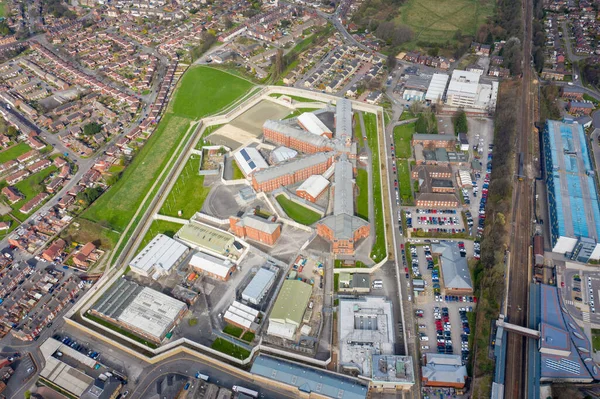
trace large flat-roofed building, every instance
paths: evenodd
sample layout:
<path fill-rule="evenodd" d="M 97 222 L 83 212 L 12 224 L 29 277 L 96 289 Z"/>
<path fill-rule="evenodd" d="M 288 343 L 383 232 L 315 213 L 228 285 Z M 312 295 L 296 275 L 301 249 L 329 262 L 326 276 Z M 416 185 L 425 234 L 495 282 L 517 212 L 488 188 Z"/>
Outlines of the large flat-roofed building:
<path fill-rule="evenodd" d="M 196 272 L 205 274 L 212 278 L 214 278 L 223 281 L 227 281 L 234 272 L 236 267 L 233 263 L 226 259 L 219 258 L 203 252 L 198 252 L 191 257 L 189 265 Z"/>
<path fill-rule="evenodd" d="M 312 294 L 312 286 L 299 280 L 285 280 L 269 316 L 269 324 L 267 334 L 284 338 L 289 340 L 293 340 L 295 333 L 302 323 L 303 317 L 309 303 L 310 298 Z"/>
<path fill-rule="evenodd" d="M 363 384 L 357 379 L 320 369 L 315 368 L 289 361 L 261 354 L 254 361 L 251 369 L 251 373 L 274 381 L 279 384 L 283 384 L 296 387 L 301 392 L 310 394 L 310 396 L 338 399 L 363 399 L 367 398 L 369 390 L 368 386 Z"/>
<path fill-rule="evenodd" d="M 471 277 L 466 257 L 461 256 L 460 250 L 456 242 L 447 241 L 443 241 L 438 244 L 432 244 L 431 250 L 433 254 L 438 254 L 441 265 L 441 274 L 443 286 L 447 295 L 469 295 L 473 293 L 473 289 Z"/>
<path fill-rule="evenodd" d="M 320 152 L 318 153 L 295 159 L 273 166 L 267 169 L 256 172 L 252 177 L 252 185 L 255 190 L 269 192 L 281 187 L 293 184 L 307 179 L 312 175 L 325 173 L 329 167 L 333 164 L 334 158 L 334 153 L 330 152 Z"/>
<path fill-rule="evenodd" d="M 497 93 L 497 82 L 493 82 L 489 84 L 480 83 L 480 73 L 461 70 L 454 70 L 446 93 L 446 104 L 452 107 L 462 107 L 478 109 L 495 109 Z"/>
<path fill-rule="evenodd" d="M 464 388 L 468 376 L 466 366 L 464 366 L 460 355 L 430 353 L 426 353 L 426 364 L 421 367 L 423 385 L 429 387 L 453 388 L 458 389 Z"/>
<path fill-rule="evenodd" d="M 316 202 L 326 190 L 330 183 L 326 178 L 321 175 L 312 175 L 299 186 L 296 190 L 296 195 L 311 202 Z"/>
<path fill-rule="evenodd" d="M 586 262 L 591 259 L 600 260 L 600 246 L 598 242 L 600 231 L 600 208 L 594 171 L 591 161 L 584 130 L 582 126 L 570 120 L 562 121 L 547 121 L 543 134 L 544 167 L 547 190 L 552 252 L 564 254 L 577 261 Z"/>
<path fill-rule="evenodd" d="M 393 318 L 392 302 L 384 297 L 368 296 L 363 296 L 355 299 L 345 298 L 340 298 L 338 310 L 338 340 L 340 347 L 338 362 L 341 368 L 348 372 L 354 372 L 367 377 L 371 377 L 378 366 L 374 361 L 374 356 L 384 355 L 393 356 L 395 352 L 395 331 L 396 325 Z M 407 382 L 414 383 L 414 377 L 410 371 Z"/>
<path fill-rule="evenodd" d="M 231 231 L 237 236 L 241 238 L 246 238 L 269 245 L 274 245 L 281 234 L 281 224 L 274 221 L 272 217 L 267 218 L 257 215 L 252 212 L 248 212 L 241 217 L 232 216 L 229 218 Z"/>
<path fill-rule="evenodd" d="M 241 169 L 245 177 L 251 176 L 255 171 L 268 168 L 268 165 L 260 153 L 256 148 L 252 147 L 245 147 L 239 151 L 234 154 L 234 158 L 237 163 Z"/>
<path fill-rule="evenodd" d="M 229 256 L 238 257 L 241 251 L 235 243 L 235 236 L 227 232 L 212 227 L 192 219 L 189 223 L 185 225 L 176 233 L 175 237 L 196 249 L 199 249 L 222 256 Z"/>
<path fill-rule="evenodd" d="M 533 374 L 530 378 L 537 384 L 542 383 L 588 383 L 600 380 L 600 366 L 592 357 L 593 349 L 590 341 L 573 317 L 567 310 L 561 290 L 557 287 L 543 284 L 531 284 L 530 321 L 529 327 L 533 329 L 539 329 L 540 337 L 537 346 L 538 350 L 533 352 L 531 362 L 535 365 Z"/>
<path fill-rule="evenodd" d="M 141 286 L 124 278 L 120 278 L 111 288 L 107 290 L 91 308 L 91 314 L 114 324 L 138 336 L 154 343 L 159 344 L 169 331 L 171 331 L 184 315 L 187 310 L 187 304 L 150 288 Z"/>
<path fill-rule="evenodd" d="M 162 234 L 157 234 L 131 262 L 129 266 L 134 273 L 147 277 L 151 277 L 156 279 L 167 274 L 182 261 L 189 251 L 189 247 L 169 237 Z"/>
<path fill-rule="evenodd" d="M 354 195 L 353 164 L 342 155 L 339 160 L 335 163 L 333 192 L 334 200 L 333 214 L 319 221 L 316 226 L 317 234 L 321 237 L 332 243 L 332 252 L 335 254 L 345 254 L 350 255 L 354 254 L 357 242 L 362 239 L 368 236 L 370 232 L 370 224 L 366 221 L 354 215 Z"/>
<path fill-rule="evenodd" d="M 260 304 L 264 297 L 268 292 L 275 280 L 276 274 L 274 271 L 261 267 L 249 283 L 242 292 L 242 299 L 247 302 L 256 305 Z"/>

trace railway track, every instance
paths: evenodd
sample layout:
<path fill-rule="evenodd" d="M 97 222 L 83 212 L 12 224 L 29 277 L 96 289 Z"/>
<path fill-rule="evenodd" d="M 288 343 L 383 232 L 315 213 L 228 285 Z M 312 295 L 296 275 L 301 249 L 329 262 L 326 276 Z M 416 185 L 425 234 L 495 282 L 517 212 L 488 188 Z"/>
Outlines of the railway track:
<path fill-rule="evenodd" d="M 523 75 L 521 89 L 519 124 L 519 131 L 517 137 L 516 151 L 522 155 L 523 169 L 523 177 L 516 180 L 513 198 L 511 244 L 511 256 L 509 284 L 507 303 L 507 314 L 510 322 L 522 326 L 526 326 L 528 311 L 528 285 L 530 280 L 529 269 L 529 248 L 531 244 L 532 231 L 533 193 L 532 189 L 534 180 L 531 175 L 532 156 L 531 149 L 535 147 L 531 145 L 533 140 L 538 139 L 533 133 L 533 96 L 531 92 L 532 70 L 530 65 L 532 32 L 533 8 L 532 0 L 523 0 L 524 33 L 523 50 Z M 507 342 L 507 349 L 505 381 L 505 397 L 509 399 L 527 398 L 527 339 L 519 335 L 509 334 Z"/>

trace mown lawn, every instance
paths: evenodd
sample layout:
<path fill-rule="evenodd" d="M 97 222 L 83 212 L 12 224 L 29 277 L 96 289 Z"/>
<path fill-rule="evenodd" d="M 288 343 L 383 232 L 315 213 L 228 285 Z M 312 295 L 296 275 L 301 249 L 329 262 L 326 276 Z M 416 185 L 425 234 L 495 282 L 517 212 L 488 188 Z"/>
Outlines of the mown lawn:
<path fill-rule="evenodd" d="M 123 231 L 135 213 L 145 195 L 166 165 L 176 146 L 180 142 L 190 125 L 190 119 L 167 113 L 162 119 L 159 126 L 128 167 L 124 171 L 121 178 L 83 213 L 83 217 L 89 220 L 105 224 L 118 231 Z"/>
<path fill-rule="evenodd" d="M 200 166 L 200 157 L 196 155 L 192 155 L 187 162 L 159 212 L 164 215 L 189 219 L 202 208 L 203 203 L 210 191 L 210 187 L 204 187 L 204 176 L 197 174 Z M 181 216 L 177 213 L 181 210 Z"/>
<path fill-rule="evenodd" d="M 278 195 L 276 199 L 288 216 L 293 220 L 301 224 L 306 225 L 311 225 L 321 219 L 321 216 L 315 212 L 295 202 L 288 199 L 283 195 Z"/>
<path fill-rule="evenodd" d="M 177 223 L 161 220 L 154 220 L 150 226 L 146 234 L 142 240 L 138 249 L 140 250 L 144 248 L 155 236 L 159 234 L 163 234 L 167 236 L 172 238 L 175 234 L 183 225 Z"/>
<path fill-rule="evenodd" d="M 397 172 L 400 196 L 404 203 L 412 203 L 412 196 L 410 174 L 410 168 L 408 160 L 397 160 Z"/>
<path fill-rule="evenodd" d="M 57 170 L 56 166 L 53 165 L 30 176 L 24 180 L 14 185 L 17 190 L 25 196 L 25 198 L 11 205 L 13 212 L 12 214 L 19 220 L 23 221 L 33 213 L 37 207 L 32 210 L 29 214 L 24 214 L 19 211 L 20 208 L 37 195 L 45 191 L 45 187 L 42 183 L 48 176 Z"/>
<path fill-rule="evenodd" d="M 357 215 L 363 219 L 368 220 L 369 212 L 368 200 L 369 196 L 368 183 L 368 174 L 367 170 L 362 169 L 358 169 L 356 180 L 356 184 L 358 188 L 359 193 L 357 197 Z"/>
<path fill-rule="evenodd" d="M 220 70 L 208 67 L 201 66 L 192 68 L 185 73 L 180 82 L 171 105 L 172 112 L 178 115 L 192 119 L 198 119 L 217 112 L 230 104 L 252 89 L 254 85 L 250 82 Z"/>
<path fill-rule="evenodd" d="M 371 150 L 372 156 L 373 183 L 372 192 L 374 207 L 374 220 L 376 229 L 375 234 L 375 239 L 370 256 L 372 260 L 376 263 L 384 259 L 387 253 L 385 238 L 385 226 L 383 214 L 382 189 L 380 176 L 381 172 L 379 154 L 379 149 L 377 125 L 377 118 L 375 114 L 371 113 L 364 113 L 364 120 L 368 144 Z"/>
<path fill-rule="evenodd" d="M 1 152 L 0 153 L 0 164 L 4 163 L 8 161 L 16 159 L 19 156 L 31 150 L 31 147 L 27 144 L 23 142 L 19 142 L 21 143 L 16 144 Z"/>
<path fill-rule="evenodd" d="M 401 158 L 410 158 L 412 154 L 411 145 L 412 136 L 415 132 L 415 123 L 408 123 L 410 124 L 399 125 L 394 128 L 394 138 L 396 157 Z"/>
<path fill-rule="evenodd" d="M 233 172 L 232 177 L 233 180 L 244 179 L 245 177 L 243 173 L 235 160 L 233 160 L 232 163 Z"/>
<path fill-rule="evenodd" d="M 228 341 L 221 338 L 217 338 L 211 346 L 211 348 L 231 356 L 235 358 L 242 359 L 246 359 L 250 355 L 249 351 Z"/>

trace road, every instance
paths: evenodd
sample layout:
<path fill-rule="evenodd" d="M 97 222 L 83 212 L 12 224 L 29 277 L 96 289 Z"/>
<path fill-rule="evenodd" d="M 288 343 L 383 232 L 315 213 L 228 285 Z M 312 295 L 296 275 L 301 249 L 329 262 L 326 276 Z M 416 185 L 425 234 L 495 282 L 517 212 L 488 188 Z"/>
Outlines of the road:
<path fill-rule="evenodd" d="M 519 153 L 523 153 L 525 176 L 521 181 L 516 181 L 513 192 L 512 224 L 510 245 L 511 257 L 508 286 L 510 287 L 507 302 L 507 314 L 509 322 L 523 326 L 527 326 L 529 267 L 530 260 L 529 249 L 531 242 L 532 212 L 532 185 L 534 181 L 531 171 L 532 155 L 530 151 L 532 139 L 537 138 L 533 133 L 533 96 L 531 91 L 532 71 L 530 64 L 532 40 L 532 1 L 524 0 L 524 8 L 523 75 L 521 87 L 521 104 L 519 110 L 516 153 L 516 167 L 518 169 Z M 527 339 L 517 334 L 508 334 L 505 382 L 505 398 L 510 399 L 526 398 L 527 378 Z"/>

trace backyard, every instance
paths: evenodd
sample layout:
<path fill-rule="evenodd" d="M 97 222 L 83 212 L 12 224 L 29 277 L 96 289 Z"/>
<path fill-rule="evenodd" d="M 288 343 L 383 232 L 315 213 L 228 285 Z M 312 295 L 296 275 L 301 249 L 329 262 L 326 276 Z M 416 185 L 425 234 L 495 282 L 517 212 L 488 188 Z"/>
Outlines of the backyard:
<path fill-rule="evenodd" d="M 14 185 L 17 190 L 24 195 L 25 198 L 11 205 L 13 212 L 13 216 L 22 221 L 23 221 L 29 217 L 33 211 L 25 215 L 18 210 L 37 195 L 45 191 L 45 188 L 42 183 L 49 175 L 57 170 L 56 166 L 53 165 L 30 176 L 24 180 Z"/>
<path fill-rule="evenodd" d="M 377 124 L 377 116 L 372 113 L 364 113 L 364 120 L 367 139 L 372 155 L 373 174 L 372 195 L 374 207 L 374 221 L 376 230 L 375 233 L 375 241 L 370 256 L 372 260 L 376 263 L 384 259 L 387 253 L 385 238 L 385 225 L 383 211 L 381 179 L 381 172 L 379 154 L 379 142 Z"/>
<path fill-rule="evenodd" d="M 8 161 L 16 159 L 19 156 L 31 150 L 30 146 L 24 142 L 21 142 L 12 146 L 7 149 L 0 152 L 0 164 L 4 163 Z"/>
<path fill-rule="evenodd" d="M 276 199 L 288 216 L 295 221 L 301 224 L 306 225 L 311 225 L 321 219 L 321 216 L 315 212 L 287 198 L 283 195 L 278 195 Z"/>

